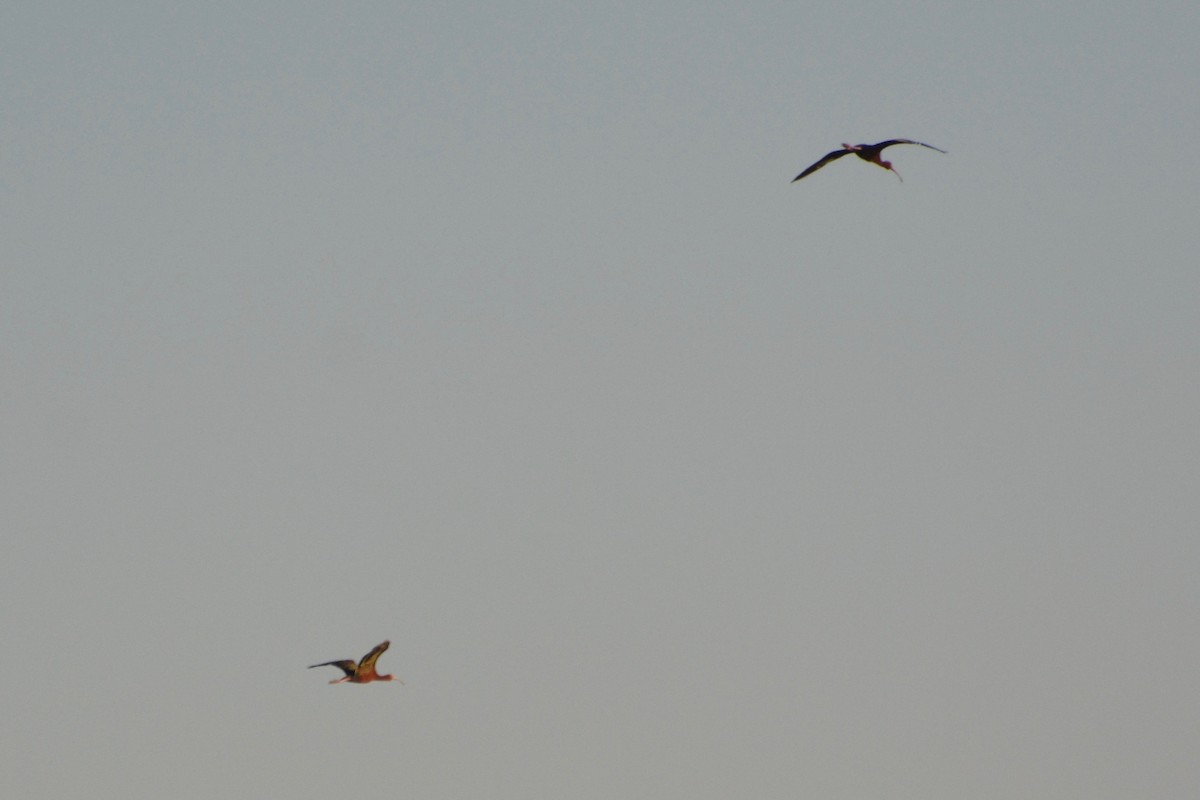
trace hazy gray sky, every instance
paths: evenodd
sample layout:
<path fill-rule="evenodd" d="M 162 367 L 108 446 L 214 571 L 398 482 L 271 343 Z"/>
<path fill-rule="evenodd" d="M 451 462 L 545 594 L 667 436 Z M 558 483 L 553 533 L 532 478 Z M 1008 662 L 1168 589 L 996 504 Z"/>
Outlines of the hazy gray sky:
<path fill-rule="evenodd" d="M 16 798 L 310 798 L 383 796 L 431 800 L 1134 799 L 1190 797 L 1200 780 L 1200 325 L 1199 6 L 1194 2 L 871 3 L 444 3 L 13 3 L 0 12 L 0 464 L 0 609 L 7 673 L 0 692 L 0 789 Z M 905 180 L 850 158 L 792 185 L 792 176 L 837 145 L 899 136 L 941 146 L 888 151 Z M 310 663 L 361 655 L 385 637 L 394 643 L 379 663 L 407 683 L 333 687 Z"/>

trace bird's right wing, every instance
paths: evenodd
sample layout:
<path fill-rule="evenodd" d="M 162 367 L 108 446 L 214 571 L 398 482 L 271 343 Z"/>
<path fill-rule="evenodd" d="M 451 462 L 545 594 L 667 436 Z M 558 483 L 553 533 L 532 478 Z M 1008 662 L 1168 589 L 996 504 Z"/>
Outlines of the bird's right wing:
<path fill-rule="evenodd" d="M 898 144 L 904 144 L 917 145 L 932 149 L 945 154 L 948 152 L 941 149 L 925 143 L 913 140 L 905 139 L 893 139 L 873 145 L 872 147 L 881 150 L 887 147 Z"/>
<path fill-rule="evenodd" d="M 357 665 L 353 660 L 337 660 L 335 661 L 325 662 L 308 666 L 309 669 L 322 666 L 335 666 L 341 670 L 349 677 L 354 677 Z"/>
<path fill-rule="evenodd" d="M 794 178 L 792 182 L 796 182 L 819 169 L 828 163 L 852 152 L 846 149 L 841 149 L 829 153 Z"/>
<path fill-rule="evenodd" d="M 359 670 L 365 672 L 373 668 L 375 663 L 382 653 L 386 651 L 390 645 L 390 641 L 385 640 L 374 648 L 362 658 L 358 665 Z"/>

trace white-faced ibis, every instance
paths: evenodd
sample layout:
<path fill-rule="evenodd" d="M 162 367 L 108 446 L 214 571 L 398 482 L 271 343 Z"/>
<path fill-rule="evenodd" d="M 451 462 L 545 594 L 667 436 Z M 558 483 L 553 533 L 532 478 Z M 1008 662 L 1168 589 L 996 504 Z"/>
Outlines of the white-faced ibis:
<path fill-rule="evenodd" d="M 336 684 L 348 682 L 355 683 L 367 683 L 375 681 L 404 681 L 390 674 L 381 675 L 376 672 L 375 663 L 382 653 L 388 649 L 390 642 L 385 640 L 374 648 L 358 662 L 351 660 L 338 660 L 312 665 L 307 668 L 313 668 L 323 666 L 335 666 L 345 673 L 344 677 L 328 682 L 332 684 Z"/>
<path fill-rule="evenodd" d="M 946 151 L 924 143 L 907 139 L 893 139 L 873 144 L 862 144 L 852 145 L 843 143 L 841 149 L 829 153 L 794 178 L 792 182 L 796 182 L 819 169 L 828 163 L 851 153 L 864 160 L 891 171 L 902 181 L 902 177 L 893 167 L 890 161 L 883 160 L 880 155 L 884 149 L 893 145 L 902 144 L 919 145 L 945 154 Z"/>

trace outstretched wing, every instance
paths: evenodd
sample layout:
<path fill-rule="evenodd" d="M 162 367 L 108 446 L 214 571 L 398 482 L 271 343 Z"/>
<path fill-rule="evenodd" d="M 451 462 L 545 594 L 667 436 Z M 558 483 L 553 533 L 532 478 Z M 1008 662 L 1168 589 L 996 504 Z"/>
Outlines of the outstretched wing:
<path fill-rule="evenodd" d="M 904 144 L 917 145 L 932 149 L 942 153 L 948 153 L 941 149 L 925 143 L 913 140 L 905 139 L 894 139 L 878 143 L 870 146 L 870 149 L 877 150 L 881 150 L 887 147 L 898 144 Z"/>
<path fill-rule="evenodd" d="M 390 645 L 390 641 L 385 640 L 374 648 L 362 658 L 358 665 L 358 671 L 362 674 L 374 669 L 375 663 L 382 653 L 386 651 Z"/>
<path fill-rule="evenodd" d="M 792 182 L 796 182 L 819 169 L 828 163 L 848 154 L 853 151 L 845 149 L 841 149 L 829 153 L 794 178 Z"/>
<path fill-rule="evenodd" d="M 323 666 L 335 666 L 344 672 L 347 677 L 354 677 L 357 665 L 353 660 L 337 660 L 335 661 L 325 662 L 307 667 L 312 668 Z"/>

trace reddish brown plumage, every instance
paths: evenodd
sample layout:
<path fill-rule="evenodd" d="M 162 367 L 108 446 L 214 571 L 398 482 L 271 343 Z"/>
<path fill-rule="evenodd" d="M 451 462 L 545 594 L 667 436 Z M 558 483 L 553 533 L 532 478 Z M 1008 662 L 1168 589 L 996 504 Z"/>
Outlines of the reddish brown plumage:
<path fill-rule="evenodd" d="M 383 652 L 387 650 L 391 642 L 386 640 L 374 648 L 358 662 L 351 660 L 338 660 L 311 665 L 308 669 L 323 666 L 335 666 L 345 673 L 344 677 L 328 682 L 332 684 L 345 683 L 367 683 L 377 681 L 397 681 L 403 684 L 402 680 L 391 674 L 379 675 L 375 668 L 376 661 Z"/>

